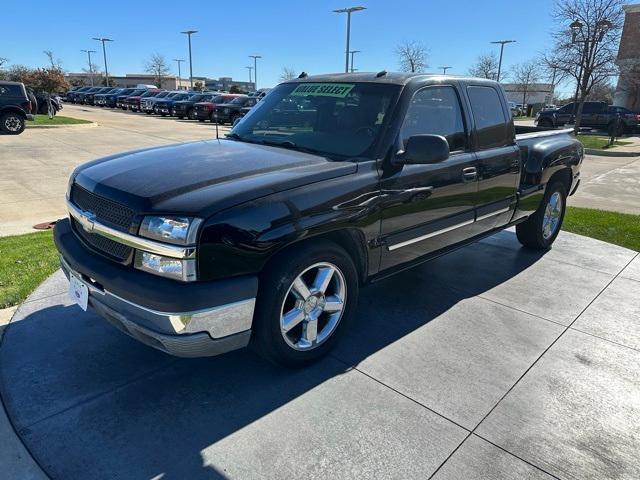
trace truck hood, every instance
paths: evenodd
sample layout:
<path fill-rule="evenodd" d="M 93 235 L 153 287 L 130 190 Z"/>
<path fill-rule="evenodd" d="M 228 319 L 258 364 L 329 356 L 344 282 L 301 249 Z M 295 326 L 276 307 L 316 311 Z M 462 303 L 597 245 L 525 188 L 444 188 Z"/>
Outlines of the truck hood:
<path fill-rule="evenodd" d="M 229 140 L 209 140 L 147 149 L 115 155 L 90 162 L 79 167 L 74 174 L 76 183 L 89 191 L 127 205 L 142 214 L 162 213 L 167 214 L 179 214 L 206 217 L 231 206 L 285 190 L 354 173 L 357 169 L 357 163 L 331 161 L 324 157 L 281 148 L 252 144 Z"/>

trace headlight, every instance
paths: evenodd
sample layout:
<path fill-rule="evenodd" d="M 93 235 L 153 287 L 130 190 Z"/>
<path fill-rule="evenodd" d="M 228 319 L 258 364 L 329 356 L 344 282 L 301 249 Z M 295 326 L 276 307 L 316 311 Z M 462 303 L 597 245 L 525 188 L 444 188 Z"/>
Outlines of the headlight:
<path fill-rule="evenodd" d="M 137 251 L 135 257 L 134 266 L 138 269 L 161 276 L 181 281 L 192 281 L 196 280 L 196 263 L 195 259 L 179 259 L 167 257 L 144 251 Z"/>
<path fill-rule="evenodd" d="M 183 245 L 190 245 L 196 243 L 197 230 L 202 221 L 198 218 L 165 216 L 148 216 L 143 219 L 139 232 L 140 236 L 145 237 L 164 242 Z"/>

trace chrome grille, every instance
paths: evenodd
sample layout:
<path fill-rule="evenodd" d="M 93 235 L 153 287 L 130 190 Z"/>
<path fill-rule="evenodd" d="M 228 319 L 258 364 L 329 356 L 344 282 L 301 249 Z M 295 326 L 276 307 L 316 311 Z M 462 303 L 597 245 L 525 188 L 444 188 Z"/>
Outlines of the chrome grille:
<path fill-rule="evenodd" d="M 80 224 L 76 220 L 72 218 L 72 222 L 74 230 L 79 237 L 88 245 L 99 252 L 119 262 L 129 261 L 133 252 L 133 248 L 118 242 L 112 240 L 97 234 L 86 232 Z"/>
<path fill-rule="evenodd" d="M 133 210 L 119 203 L 95 194 L 75 184 L 71 188 L 71 201 L 83 210 L 93 213 L 98 221 L 120 227 L 125 231 L 129 230 L 135 214 Z"/>
<path fill-rule="evenodd" d="M 123 231 L 127 232 L 131 226 L 135 213 L 132 209 L 112 200 L 102 197 L 74 184 L 71 189 L 71 201 L 80 208 L 95 215 L 96 220 L 104 224 L 109 224 Z M 77 236 L 93 249 L 118 262 L 128 262 L 132 259 L 133 248 L 100 235 L 88 232 L 73 218 L 72 223 Z"/>

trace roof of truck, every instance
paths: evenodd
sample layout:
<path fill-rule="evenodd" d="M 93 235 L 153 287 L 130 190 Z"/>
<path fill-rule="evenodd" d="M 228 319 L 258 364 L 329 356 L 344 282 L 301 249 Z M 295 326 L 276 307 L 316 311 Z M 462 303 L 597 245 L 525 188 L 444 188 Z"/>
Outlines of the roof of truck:
<path fill-rule="evenodd" d="M 289 80 L 288 82 L 364 82 L 404 85 L 413 80 L 420 79 L 431 79 L 444 80 L 449 79 L 459 81 L 468 81 L 472 80 L 475 83 L 489 83 L 494 84 L 495 82 L 491 80 L 462 76 L 422 73 L 387 72 L 383 71 L 379 72 L 334 73 L 310 76 Z"/>

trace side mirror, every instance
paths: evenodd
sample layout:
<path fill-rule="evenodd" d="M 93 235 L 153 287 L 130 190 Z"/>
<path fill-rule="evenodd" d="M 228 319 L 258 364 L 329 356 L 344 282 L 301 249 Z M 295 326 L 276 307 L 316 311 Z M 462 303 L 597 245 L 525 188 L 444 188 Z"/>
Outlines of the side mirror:
<path fill-rule="evenodd" d="M 449 158 L 449 145 L 447 141 L 443 136 L 428 134 L 412 135 L 408 140 L 404 152 L 399 153 L 394 162 L 397 164 L 432 164 L 441 162 Z"/>

